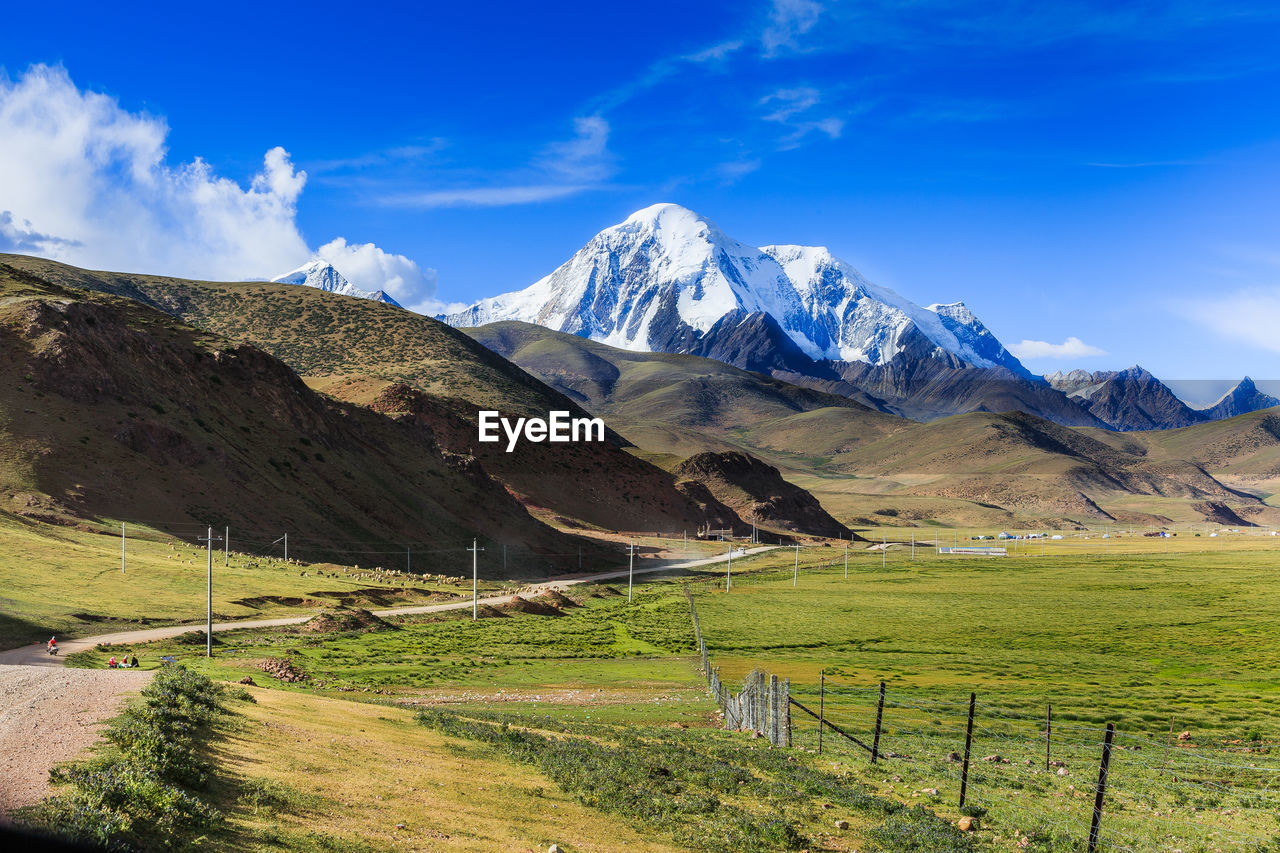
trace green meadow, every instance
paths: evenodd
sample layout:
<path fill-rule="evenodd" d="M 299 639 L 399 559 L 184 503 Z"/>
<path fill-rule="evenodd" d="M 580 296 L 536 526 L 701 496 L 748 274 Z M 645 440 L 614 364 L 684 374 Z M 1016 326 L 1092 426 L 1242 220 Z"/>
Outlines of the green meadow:
<path fill-rule="evenodd" d="M 850 549 L 848 577 L 840 545 L 801 548 L 781 549 L 734 561 L 732 591 L 724 592 L 726 566 L 644 578 L 628 603 L 624 584 L 580 586 L 550 614 L 488 610 L 474 623 L 469 612 L 393 618 L 370 632 L 315 633 L 298 628 L 221 633 L 210 661 L 199 646 L 172 640 L 132 649 L 150 666 L 164 654 L 224 681 L 245 678 L 303 700 L 357 700 L 431 712 L 424 722 L 463 749 L 528 765 L 583 803 L 595 802 L 581 779 L 635 773 L 628 785 L 675 798 L 661 816 L 627 816 L 631 824 L 679 846 L 733 849 L 731 839 L 755 838 L 750 849 L 970 849 L 1072 851 L 1085 849 L 1105 723 L 1117 728 L 1101 839 L 1103 850 L 1273 850 L 1280 841 L 1280 677 L 1280 581 L 1274 540 L 1242 534 L 1220 543 L 1141 539 L 1104 543 L 1081 534 L 998 559 L 938 556 L 930 548 Z M 861 748 L 828 729 L 819 748 L 816 722 L 793 707 L 790 759 L 765 765 L 751 755 L 761 744 L 742 734 L 717 733 L 718 717 L 698 669 L 685 586 L 692 591 L 713 664 L 732 685 L 757 666 L 790 680 L 792 697 L 868 744 L 874 735 L 879 681 L 886 684 L 878 764 Z M 709 792 L 727 808 L 721 841 L 692 842 L 705 815 L 682 797 L 712 758 L 760 782 L 760 807 L 778 810 L 795 834 L 755 821 L 749 799 Z M 977 694 L 966 808 L 957 801 L 969 693 Z M 963 815 L 978 816 L 982 830 L 967 840 L 944 831 Z M 261 669 L 267 661 L 286 661 L 302 680 L 282 683 Z M 108 648 L 75 656 L 74 665 L 100 666 Z M 835 789 L 854 799 L 834 803 L 850 827 L 832 830 Z M 538 739 L 580 739 L 582 750 L 551 748 Z M 1045 717 L 1052 704 L 1053 728 L 1046 744 Z M 798 800 L 782 807 L 787 786 Z"/>

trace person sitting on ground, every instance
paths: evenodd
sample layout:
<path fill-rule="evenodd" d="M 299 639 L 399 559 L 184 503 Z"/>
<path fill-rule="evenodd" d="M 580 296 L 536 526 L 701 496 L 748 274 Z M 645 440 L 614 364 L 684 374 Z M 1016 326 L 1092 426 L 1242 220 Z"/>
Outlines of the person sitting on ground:
<path fill-rule="evenodd" d="M 57 644 L 56 639 L 56 635 L 49 640 L 47 645 L 50 650 L 55 649 Z"/>
<path fill-rule="evenodd" d="M 128 668 L 129 666 L 128 659 L 126 655 L 122 655 L 118 661 L 117 668 Z"/>
<path fill-rule="evenodd" d="M 117 668 L 118 664 L 116 659 L 114 655 L 108 660 L 108 668 Z"/>
<path fill-rule="evenodd" d="M 130 668 L 137 668 L 139 665 L 138 659 L 135 654 L 130 661 Z"/>

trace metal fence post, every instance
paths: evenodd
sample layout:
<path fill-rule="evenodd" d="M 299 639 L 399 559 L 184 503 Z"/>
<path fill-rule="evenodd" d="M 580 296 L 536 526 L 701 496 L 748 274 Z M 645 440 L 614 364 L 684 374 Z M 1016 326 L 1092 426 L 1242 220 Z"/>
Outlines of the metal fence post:
<path fill-rule="evenodd" d="M 965 742 L 959 803 L 960 808 L 964 806 L 967 792 L 967 781 L 970 759 L 973 726 L 976 701 L 976 693 L 971 691 L 968 713 Z"/>
<path fill-rule="evenodd" d="M 1114 737 L 1114 724 L 1108 723 L 1106 729 L 1101 760 L 1087 849 L 1089 853 L 1097 853 L 1100 831 L 1100 825 L 1104 803 L 1108 772 Z"/>

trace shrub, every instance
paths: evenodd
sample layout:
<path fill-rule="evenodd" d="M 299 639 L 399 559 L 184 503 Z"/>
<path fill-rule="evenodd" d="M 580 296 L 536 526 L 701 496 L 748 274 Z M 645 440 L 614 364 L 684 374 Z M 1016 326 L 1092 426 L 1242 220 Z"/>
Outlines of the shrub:
<path fill-rule="evenodd" d="M 198 755 L 211 723 L 222 711 L 220 687 L 205 677 L 177 665 L 165 665 L 142 692 L 144 703 L 123 713 L 112 722 L 104 736 L 119 752 L 109 757 L 78 762 L 53 770 L 51 780 L 70 789 L 37 805 L 24 816 L 30 822 L 68 839 L 113 850 L 167 848 L 181 845 L 188 837 L 207 831 L 222 819 L 219 811 L 194 793 L 207 785 L 209 764 Z"/>

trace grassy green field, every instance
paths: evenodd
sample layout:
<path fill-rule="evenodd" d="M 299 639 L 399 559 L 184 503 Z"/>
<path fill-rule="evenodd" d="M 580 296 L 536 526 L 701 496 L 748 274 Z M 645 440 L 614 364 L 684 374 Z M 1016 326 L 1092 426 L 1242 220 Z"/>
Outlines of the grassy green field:
<path fill-rule="evenodd" d="M 48 639 L 50 633 L 69 638 L 149 626 L 205 622 L 208 552 L 139 526 L 130 526 L 125 571 L 122 575 L 119 529 L 95 532 L 86 524 L 83 529 L 36 524 L 0 514 L 0 649 Z M 344 599 L 367 606 L 385 607 L 427 603 L 470 592 L 470 578 L 462 579 L 461 564 L 447 565 L 421 554 L 420 567 L 456 577 L 451 581 L 430 577 L 381 574 L 366 568 L 328 564 L 301 565 L 279 559 L 234 552 L 226 559 L 221 551 L 214 552 L 214 619 L 227 620 L 306 614 Z M 496 591 L 507 585 L 486 581 L 485 589 Z"/>
<path fill-rule="evenodd" d="M 1070 554 L 1062 542 L 1056 555 L 998 559 L 909 559 L 906 551 L 873 557 L 859 552 L 846 581 L 841 561 L 826 569 L 742 577 L 726 595 L 718 579 L 696 598 L 712 660 L 731 684 L 757 666 L 791 680 L 793 696 L 869 743 L 874 729 L 878 681 L 887 683 L 882 751 L 898 755 L 873 768 L 862 750 L 828 731 L 824 738 L 825 753 L 878 792 L 956 809 L 960 766 L 946 757 L 963 748 L 969 692 L 978 696 L 969 802 L 989 809 L 988 827 L 1005 840 L 1026 838 L 1029 849 L 1075 850 L 1087 835 L 1104 725 L 1113 722 L 1119 734 L 1110 777 L 1109 849 L 1171 850 L 1266 849 L 1280 840 L 1275 814 L 1280 758 L 1270 754 L 1280 742 L 1280 608 L 1276 550 L 1248 551 L 1242 535 L 1220 553 Z M 816 722 L 795 711 L 796 744 L 816 750 Z M 1055 725 L 1051 757 L 1066 767 L 1045 769 L 1045 715 L 1051 703 Z M 819 696 L 820 672 L 829 687 Z"/>
<path fill-rule="evenodd" d="M 1101 849 L 1209 851 L 1273 849 L 1277 836 L 1280 728 L 1280 548 L 1271 537 L 1245 533 L 1155 540 L 1112 530 L 1104 541 L 1098 532 L 1074 531 L 1055 541 L 1022 542 L 1003 560 L 937 556 L 931 547 L 850 548 L 847 580 L 842 546 L 802 547 L 797 578 L 791 548 L 735 561 L 733 590 L 725 595 L 723 565 L 642 581 L 631 604 L 614 586 L 580 586 L 558 615 L 493 614 L 473 624 L 468 613 L 398 618 L 370 633 L 311 633 L 296 629 L 243 631 L 220 635 L 212 661 L 197 647 L 171 641 L 132 649 L 149 665 L 168 654 L 218 679 L 248 677 L 303 709 L 309 701 L 354 699 L 442 713 L 432 727 L 491 758 L 530 763 L 583 803 L 600 805 L 582 786 L 599 765 L 627 774 L 644 757 L 673 775 L 640 774 L 654 797 L 675 796 L 665 817 L 628 817 L 659 843 L 724 849 L 760 831 L 744 798 L 726 796 L 694 771 L 710 759 L 765 781 L 754 807 L 775 810 L 797 834 L 794 843 L 816 850 L 1082 850 L 1087 835 L 1103 728 L 1110 721 L 1118 731 Z M 828 731 L 819 757 L 815 722 L 793 709 L 794 745 L 785 764 L 760 765 L 750 737 L 716 732 L 719 717 L 698 673 L 684 584 L 693 590 L 712 661 L 731 684 L 757 666 L 791 680 L 792 696 L 867 742 L 873 734 L 878 681 L 887 683 L 881 751 L 890 757 L 873 767 L 864 751 Z M 969 692 L 978 695 L 968 802 L 984 827 L 971 841 L 938 831 L 958 819 L 959 764 L 947 756 L 962 749 Z M 701 808 L 673 793 L 705 784 L 732 817 L 719 841 L 689 842 Z M 584 747 L 555 760 L 582 763 L 578 773 L 540 762 L 537 737 L 583 739 Z M 264 660 L 287 661 L 303 680 L 283 683 L 261 670 Z M 351 803 L 361 814 L 376 807 L 323 785 L 315 795 Z M 1052 768 L 1045 769 L 1044 715 L 1050 703 L 1053 711 Z M 72 664 L 99 666 L 110 649 L 80 655 Z M 833 785 L 853 798 L 830 809 Z M 784 808 L 777 785 L 800 793 Z M 507 738 L 512 728 L 533 732 L 533 741 Z M 939 531 L 962 543 L 977 531 Z M 909 541 L 910 530 L 889 530 L 882 537 Z M 849 820 L 848 829 L 832 831 L 834 816 Z M 280 849 L 314 849 L 297 840 Z"/>

